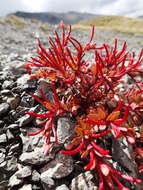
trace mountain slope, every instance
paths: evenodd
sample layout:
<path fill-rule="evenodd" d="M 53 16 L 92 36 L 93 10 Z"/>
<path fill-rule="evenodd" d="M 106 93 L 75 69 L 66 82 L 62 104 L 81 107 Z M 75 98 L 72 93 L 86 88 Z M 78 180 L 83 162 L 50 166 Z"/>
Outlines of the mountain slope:
<path fill-rule="evenodd" d="M 143 34 L 143 20 L 138 18 L 139 19 L 125 17 L 121 16 L 99 16 L 101 17 L 97 17 L 82 21 L 75 25 L 77 26 L 74 27 L 81 27 L 82 29 L 84 28 L 88 28 L 88 26 L 96 25 L 95 26 L 95 28 L 105 29 L 114 31 L 126 33 L 131 34 Z"/>
<path fill-rule="evenodd" d="M 20 11 L 13 13 L 13 15 L 24 18 L 29 19 L 27 18 L 32 19 L 36 19 L 41 21 L 50 23 L 51 24 L 56 24 L 60 23 L 61 19 L 62 20 L 67 24 L 73 24 L 86 19 L 90 19 L 94 17 L 95 16 L 94 14 L 84 13 L 73 12 L 61 13 L 56 13 L 52 12 L 46 13 L 37 13 L 23 12 Z"/>

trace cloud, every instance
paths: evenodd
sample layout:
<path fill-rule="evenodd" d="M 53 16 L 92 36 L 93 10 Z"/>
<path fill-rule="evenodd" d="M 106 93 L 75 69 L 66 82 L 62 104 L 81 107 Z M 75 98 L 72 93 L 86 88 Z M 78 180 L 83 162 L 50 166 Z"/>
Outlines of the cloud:
<path fill-rule="evenodd" d="M 49 0 L 45 1 L 47 0 L 21 0 L 22 4 L 25 9 L 25 10 L 33 12 L 35 11 L 38 12 L 42 11 L 41 12 L 45 10 L 46 11 L 48 11 L 47 6 L 49 2 Z"/>
<path fill-rule="evenodd" d="M 116 15 L 114 14 L 133 16 L 143 15 L 143 1 L 141 0 L 107 0 L 69 0 L 71 1 L 65 0 L 3 0 L 5 1 L 0 0 L 1 1 L 0 6 L 0 15 L 6 15 L 7 13 L 14 12 L 18 10 L 23 11 L 40 12 L 44 11 L 45 12 L 62 12 L 73 11 L 88 12 L 97 14 L 112 15 Z"/>
<path fill-rule="evenodd" d="M 101 14 L 109 14 L 113 15 L 117 14 L 126 16 L 134 16 L 143 15 L 143 1 L 141 0 L 118 0 L 116 1 L 112 1 L 112 3 L 111 4 L 107 4 L 102 8 L 104 9 L 100 10 Z"/>
<path fill-rule="evenodd" d="M 19 7 L 22 11 L 22 7 L 21 4 L 22 6 L 21 0 L 5 0 L 3 1 L 1 0 L 0 5 L 0 15 L 2 15 L 2 16 L 6 14 L 14 11 L 19 10 Z"/>
<path fill-rule="evenodd" d="M 90 12 L 95 13 L 102 9 L 103 5 L 106 6 L 104 5 L 110 4 L 116 0 L 107 0 L 109 1 L 105 0 L 73 0 L 69 1 L 65 0 L 48 0 L 46 1 L 45 2 L 44 9 L 48 10 L 49 11 L 61 12 L 70 11 L 74 11 L 72 10 L 76 11 L 85 12 Z"/>

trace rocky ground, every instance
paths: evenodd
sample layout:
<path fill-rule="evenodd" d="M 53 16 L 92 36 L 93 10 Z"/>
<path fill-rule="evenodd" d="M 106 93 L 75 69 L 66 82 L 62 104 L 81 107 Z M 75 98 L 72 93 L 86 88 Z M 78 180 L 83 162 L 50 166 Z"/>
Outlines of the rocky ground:
<path fill-rule="evenodd" d="M 41 108 L 30 95 L 30 92 L 40 87 L 44 89 L 49 85 L 44 80 L 36 81 L 30 81 L 29 78 L 24 69 L 24 63 L 32 56 L 36 53 L 37 39 L 39 35 L 44 45 L 48 46 L 48 36 L 51 35 L 55 27 L 47 24 L 43 24 L 36 21 L 28 21 L 20 20 L 12 21 L 16 18 L 10 18 L 5 21 L 0 19 L 0 101 L 0 173 L 1 171 L 0 180 L 0 190 L 8 189 L 21 190 L 36 190 L 40 189 L 49 190 L 69 190 L 67 189 L 76 190 L 93 190 L 97 189 L 97 184 L 94 182 L 96 177 L 92 172 L 83 172 L 83 163 L 76 158 L 74 158 L 60 154 L 60 150 L 62 149 L 64 141 L 68 139 L 72 133 L 72 128 L 74 124 L 69 118 L 61 118 L 57 120 L 57 131 L 59 138 L 60 145 L 58 146 L 53 145 L 52 150 L 49 156 L 44 156 L 42 146 L 43 148 L 43 141 L 40 135 L 33 137 L 28 137 L 27 134 L 36 130 L 36 127 L 32 127 L 38 125 L 38 121 L 32 116 L 25 115 L 25 111 L 37 111 Z M 100 30 L 96 29 L 96 40 L 99 45 L 106 42 L 113 44 L 115 36 L 119 41 L 119 47 L 121 47 L 122 42 L 126 39 L 129 49 L 134 49 L 137 55 L 143 47 L 143 36 L 136 36 L 109 31 Z M 72 31 L 80 41 L 87 41 L 89 37 L 87 32 Z M 136 167 L 132 162 L 129 166 L 132 174 L 136 175 Z M 116 141 L 113 147 L 118 145 Z M 125 161 L 129 160 L 123 156 Z M 122 163 L 124 161 L 120 158 Z M 117 156 L 115 152 L 115 157 Z"/>

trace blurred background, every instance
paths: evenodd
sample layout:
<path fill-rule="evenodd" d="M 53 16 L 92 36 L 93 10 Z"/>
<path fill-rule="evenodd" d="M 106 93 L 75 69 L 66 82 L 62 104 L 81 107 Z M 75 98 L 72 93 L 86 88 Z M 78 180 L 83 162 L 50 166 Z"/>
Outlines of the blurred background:
<path fill-rule="evenodd" d="M 4 0 L 6 1 L 1 0 L 0 11 L 0 15 L 3 16 L 12 12 L 18 11 L 35 12 L 66 12 L 70 11 L 83 12 L 91 13 L 101 15 L 118 15 L 134 17 L 139 17 L 143 16 L 143 1 L 141 0 L 90 0 L 74 0 L 70 1 L 62 0 L 15 0 Z"/>
<path fill-rule="evenodd" d="M 127 41 L 130 50 L 132 50 L 134 46 L 134 51 L 138 53 L 139 50 L 142 49 L 143 41 L 143 0 L 76 0 L 66 1 L 68 0 L 4 0 L 0 0 L 0 32 L 3 43 L 1 47 L 1 54 L 4 50 L 4 44 L 9 43 L 9 38 L 11 43 L 17 49 L 11 51 L 20 51 L 18 46 L 15 45 L 22 42 L 24 49 L 24 54 L 25 51 L 30 52 L 29 50 L 33 50 L 33 48 L 37 42 L 37 37 L 40 37 L 43 43 L 47 44 L 47 37 L 53 34 L 53 29 L 60 29 L 59 25 L 62 20 L 66 25 L 72 24 L 73 31 L 78 39 L 84 43 L 89 38 L 91 26 L 94 25 L 95 27 L 95 35 L 99 45 L 106 42 L 113 45 L 115 38 L 119 38 L 118 39 L 120 47 L 124 41 Z M 12 49 L 11 45 L 8 49 Z"/>
<path fill-rule="evenodd" d="M 6 1 L 0 0 L 0 17 L 4 18 L 8 16 L 14 16 L 25 19 L 34 19 L 51 24 L 58 25 L 62 19 L 66 24 L 76 24 L 76 27 L 84 29 L 91 25 L 95 25 L 97 28 L 101 28 L 129 33 L 138 34 L 142 34 L 143 30 L 143 24 L 142 20 L 143 16 L 143 1 L 141 0 L 87 0 L 74 0 L 70 1 L 62 0 L 4 0 Z"/>

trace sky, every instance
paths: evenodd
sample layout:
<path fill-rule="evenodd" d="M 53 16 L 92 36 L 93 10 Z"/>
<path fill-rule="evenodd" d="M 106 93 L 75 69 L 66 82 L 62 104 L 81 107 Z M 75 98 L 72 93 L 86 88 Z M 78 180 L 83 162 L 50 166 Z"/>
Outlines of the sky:
<path fill-rule="evenodd" d="M 73 11 L 86 12 L 98 14 L 109 15 L 120 15 L 136 17 L 137 16 L 143 15 L 143 0 L 0 0 L 0 16 L 4 16 L 9 13 L 17 11 L 38 12 L 64 12 Z"/>

